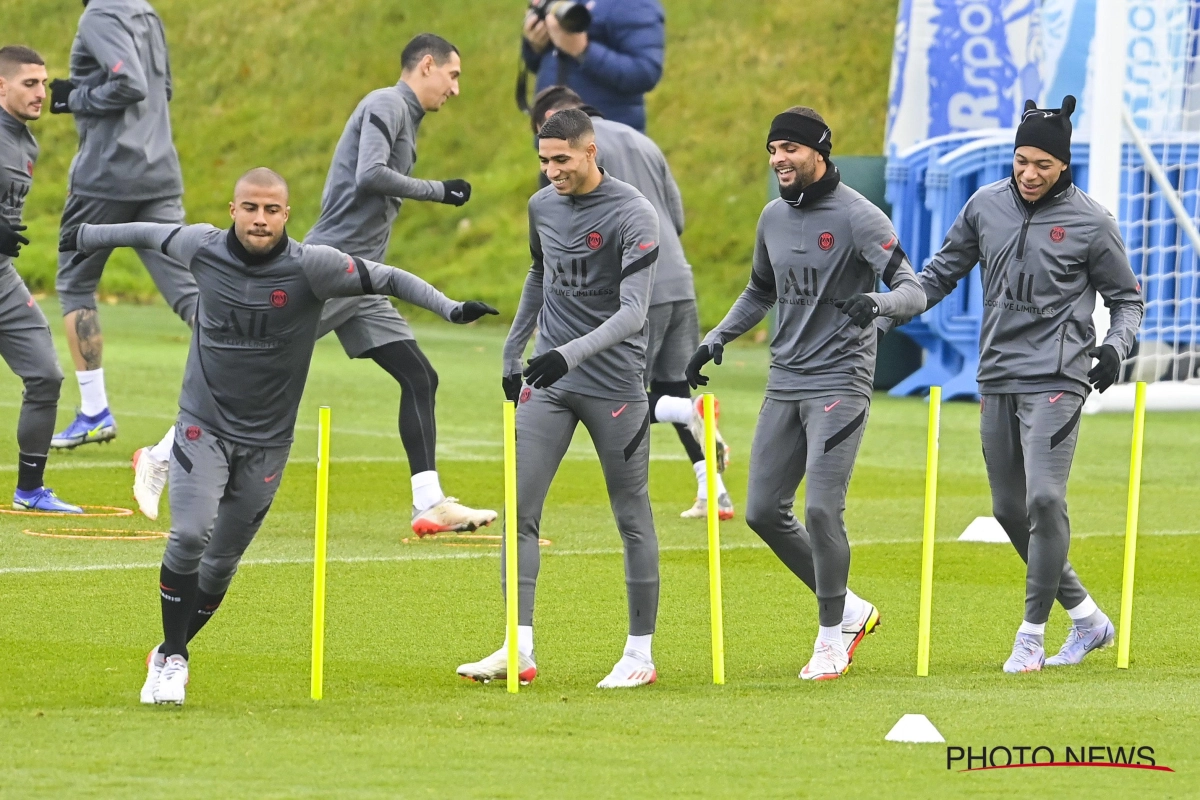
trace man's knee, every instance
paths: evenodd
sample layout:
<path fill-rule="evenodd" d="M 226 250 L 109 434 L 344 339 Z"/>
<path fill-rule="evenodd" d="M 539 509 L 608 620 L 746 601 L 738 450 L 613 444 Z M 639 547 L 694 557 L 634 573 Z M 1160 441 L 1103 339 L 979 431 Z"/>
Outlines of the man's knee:
<path fill-rule="evenodd" d="M 1040 484 L 1030 489 L 1027 501 L 1030 520 L 1054 518 L 1053 517 L 1066 514 L 1066 495 L 1056 487 Z"/>
<path fill-rule="evenodd" d="M 43 374 L 23 376 L 24 390 L 24 401 L 26 405 L 37 406 L 57 406 L 60 394 L 63 377 L 61 370 L 55 361 Z"/>
<path fill-rule="evenodd" d="M 196 528 L 189 528 L 183 525 L 173 525 L 163 557 L 163 563 L 174 572 L 181 574 L 195 573 L 199 568 L 208 539 L 207 532 Z"/>
<path fill-rule="evenodd" d="M 791 511 L 782 504 L 777 497 L 767 496 L 751 491 L 746 500 L 745 513 L 746 524 L 762 538 L 767 540 L 776 535 L 786 527 L 787 518 L 791 515 Z"/>
<path fill-rule="evenodd" d="M 58 288 L 58 295 L 62 312 L 64 317 L 79 311 L 97 311 L 97 305 L 94 292 L 84 292 L 68 291 Z"/>
<path fill-rule="evenodd" d="M 816 499 L 810 500 L 805 510 L 806 526 L 813 535 L 827 537 L 841 532 L 843 521 L 844 504 Z"/>
<path fill-rule="evenodd" d="M 240 555 L 231 557 L 211 558 L 204 558 L 201 563 L 199 577 L 199 586 L 201 590 L 209 594 L 216 595 L 222 594 L 227 591 L 230 584 L 237 571 L 240 560 Z"/>

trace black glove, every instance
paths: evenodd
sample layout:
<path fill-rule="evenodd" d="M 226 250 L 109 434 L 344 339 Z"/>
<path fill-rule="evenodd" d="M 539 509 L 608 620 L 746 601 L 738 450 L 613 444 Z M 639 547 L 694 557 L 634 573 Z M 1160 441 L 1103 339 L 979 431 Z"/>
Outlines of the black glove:
<path fill-rule="evenodd" d="M 1087 353 L 1088 357 L 1097 359 L 1098 363 L 1088 372 L 1088 380 L 1097 391 L 1102 393 L 1119 379 L 1121 361 L 1114 347 L 1106 344 L 1091 350 Z"/>
<path fill-rule="evenodd" d="M 75 83 L 69 80 L 56 79 L 50 82 L 51 95 L 50 110 L 52 114 L 58 114 L 71 113 L 69 106 L 69 97 L 76 87 Z"/>
<path fill-rule="evenodd" d="M 684 372 L 691 388 L 707 385 L 709 379 L 700 373 L 700 369 L 710 361 L 717 365 L 722 364 L 723 344 L 715 343 L 711 345 L 702 344 L 690 360 Z"/>
<path fill-rule="evenodd" d="M 11 225 L 4 219 L 0 217 L 0 255 L 8 256 L 14 258 L 18 257 L 21 246 L 29 244 L 29 240 L 19 232 L 26 230 L 27 226 L 21 224 Z"/>
<path fill-rule="evenodd" d="M 58 248 L 60 252 L 74 252 L 79 251 L 79 225 L 61 228 Z"/>
<path fill-rule="evenodd" d="M 496 315 L 499 313 L 496 309 L 485 303 L 480 301 L 465 301 L 451 313 L 451 321 L 457 324 L 464 324 L 475 321 L 485 315 Z"/>
<path fill-rule="evenodd" d="M 541 355 L 529 360 L 528 365 L 524 372 L 524 376 L 529 384 L 534 388 L 542 389 L 550 386 L 566 375 L 569 369 L 566 360 L 559 351 L 553 349 Z"/>
<path fill-rule="evenodd" d="M 522 374 L 518 372 L 507 375 L 502 378 L 502 385 L 505 396 L 508 401 L 514 403 L 518 402 L 523 383 Z"/>
<path fill-rule="evenodd" d="M 444 192 L 444 196 L 440 202 L 455 206 L 462 206 L 468 202 L 471 196 L 471 186 L 467 181 L 460 179 L 451 179 L 443 182 Z"/>
<path fill-rule="evenodd" d="M 852 322 L 860 328 L 867 328 L 879 314 L 879 309 L 877 304 L 865 294 L 856 294 L 847 299 L 834 301 L 834 305 L 846 315 L 850 317 Z"/>

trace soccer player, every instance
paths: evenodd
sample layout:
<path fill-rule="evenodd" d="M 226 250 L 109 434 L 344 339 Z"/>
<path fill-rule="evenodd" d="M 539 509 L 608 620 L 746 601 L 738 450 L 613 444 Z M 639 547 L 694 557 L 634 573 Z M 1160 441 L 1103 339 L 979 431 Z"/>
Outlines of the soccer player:
<path fill-rule="evenodd" d="M 993 501 L 993 512 L 1027 566 L 1025 612 L 1004 672 L 1017 673 L 1080 663 L 1088 652 L 1112 643 L 1115 627 L 1084 588 L 1067 558 L 1070 535 L 1066 492 L 1084 399 L 1092 388 L 1102 392 L 1119 378 L 1121 361 L 1130 353 L 1143 314 L 1143 302 L 1114 218 L 1073 182 L 1070 166 L 1071 115 L 1076 99 L 1066 96 L 1060 109 L 1039 109 L 1030 99 L 1016 134 L 1012 176 L 983 187 L 971 197 L 951 227 L 942 246 L 918 276 L 930 308 L 940 301 L 980 262 L 985 296 L 978 373 L 981 402 L 981 439 Z M 1056 597 L 1072 619 L 1072 627 L 1059 653 L 1046 661 L 1044 647 L 1045 625 Z M 1111 324 L 1103 342 L 1098 348 L 1092 318 L 1098 292 L 1109 309 Z"/>
<path fill-rule="evenodd" d="M 200 313 L 194 327 L 182 390 L 170 465 L 171 531 L 159 575 L 164 642 L 150 652 L 141 702 L 183 704 L 188 676 L 188 642 L 219 608 L 241 557 L 265 518 L 282 478 L 325 299 L 381 293 L 407 300 L 460 324 L 497 311 L 480 302 L 456 303 L 411 274 L 323 246 L 301 244 L 287 237 L 288 189 L 282 177 L 262 167 L 243 175 L 236 185 L 230 209 L 233 225 L 227 232 L 208 225 L 179 226 L 144 223 L 81 227 L 64 231 L 61 247 L 68 251 L 92 252 L 117 246 L 157 249 L 190 268 L 200 289 Z"/>
<path fill-rule="evenodd" d="M 847 588 L 850 552 L 843 516 L 848 485 L 869 412 L 877 345 L 876 316 L 909 317 L 923 309 L 923 295 L 887 216 L 841 180 L 831 159 L 832 133 L 819 113 L 808 107 L 794 107 L 774 117 L 766 142 L 781 197 L 767 204 L 759 220 L 750 282 L 721 323 L 706 336 L 687 368 L 692 386 L 707 384 L 699 369 L 710 360 L 720 365 L 724 345 L 754 327 L 777 304 L 778 326 L 772 342 L 769 377 L 752 447 L 745 521 L 817 596 L 819 631 L 811 659 L 798 675 L 803 680 L 836 679 L 847 671 L 859 642 L 880 623 L 877 609 Z M 792 514 L 797 487 L 807 475 L 804 525 Z M 893 291 L 875 292 L 879 278 Z"/>
<path fill-rule="evenodd" d="M 183 225 L 183 182 L 178 158 L 172 139 L 169 106 L 172 94 L 170 64 L 162 21 L 146 0 L 91 0 L 80 18 L 70 57 L 70 79 L 51 81 L 51 113 L 74 115 L 80 144 L 69 173 L 69 191 L 60 225 L 67 230 L 83 223 L 104 224 L 139 221 Z M 118 429 L 107 400 L 102 363 L 103 339 L 99 325 L 95 293 L 111 249 L 102 249 L 78 259 L 74 253 L 60 253 L 56 283 L 82 401 L 73 423 L 53 437 L 52 447 L 67 448 L 114 439 Z M 196 291 L 194 278 L 185 268 L 156 249 L 137 250 L 154 283 L 174 312 L 190 325 L 195 315 Z"/>
<path fill-rule="evenodd" d="M 40 118 L 46 95 L 47 70 L 40 54 L 26 47 L 12 45 L 0 48 L 0 355 L 25 384 L 17 431 L 19 452 L 17 486 L 13 499 L 14 510 L 83 513 L 81 508 L 59 500 L 43 481 L 63 376 L 46 318 L 13 265 L 22 245 L 29 243 L 22 220 L 24 204 L 30 190 L 39 147 L 27 124 Z"/>
<path fill-rule="evenodd" d="M 685 372 L 687 364 L 699 343 L 699 325 L 692 271 L 679 239 L 684 227 L 684 210 L 680 194 L 664 154 L 650 138 L 625 124 L 605 120 L 568 87 L 554 86 L 540 92 L 530 112 L 536 131 L 549 115 L 566 108 L 582 108 L 593 120 L 599 165 L 606 173 L 637 188 L 655 208 L 659 216 L 660 248 L 649 310 L 645 378 L 648 385 L 651 422 L 673 422 L 697 479 L 697 496 L 692 506 L 680 514 L 684 518 L 707 518 L 707 485 L 705 456 L 700 442 L 704 437 L 701 399 L 692 400 Z M 735 509 L 719 473 L 717 477 L 718 513 L 722 520 L 732 519 Z M 726 468 L 728 449 L 718 431 L 716 456 L 718 473 Z"/>
<path fill-rule="evenodd" d="M 601 463 L 613 511 L 624 546 L 630 632 L 622 656 L 598 688 L 625 688 L 651 684 L 657 679 L 651 651 L 659 595 L 658 546 L 648 495 L 649 408 L 643 382 L 646 341 L 646 320 L 659 245 L 658 216 L 650 202 L 633 187 L 599 170 L 593 124 L 585 112 L 572 108 L 552 115 L 539 132 L 539 158 L 551 185 L 534 194 L 529 203 L 529 236 L 533 262 L 526 279 L 517 313 L 505 344 L 502 383 L 506 396 L 517 403 L 517 429 L 520 680 L 527 683 L 537 675 L 533 643 L 533 607 L 540 560 L 538 540 L 541 514 L 549 486 L 580 422 L 588 429 Z M 460 665 L 458 675 L 482 682 L 507 677 L 506 648 L 502 648 L 478 662 Z M 536 325 L 539 332 L 533 357 L 522 374 L 521 357 Z"/>
<path fill-rule="evenodd" d="M 401 78 L 395 86 L 374 91 L 362 100 L 348 122 L 335 151 L 323 194 L 321 215 L 304 240 L 306 244 L 324 244 L 363 259 L 380 262 L 386 258 L 392 227 L 404 198 L 462 205 L 470 198 L 471 186 L 463 180 L 431 181 L 409 177 L 416 159 L 416 134 L 425 112 L 437 112 L 450 97 L 457 95 L 461 61 L 455 46 L 433 34 L 420 34 L 401 53 Z M 370 358 L 400 384 L 399 433 L 409 461 L 413 501 L 412 528 L 420 536 L 449 531 L 468 531 L 491 524 L 497 512 L 470 508 L 443 494 L 436 466 L 435 371 L 419 347 L 408 324 L 385 297 L 375 295 L 328 301 L 317 336 L 335 331 L 349 358 Z M 136 452 L 134 493 L 144 514 L 155 519 L 166 476 L 174 431 L 169 431 L 159 444 Z"/>

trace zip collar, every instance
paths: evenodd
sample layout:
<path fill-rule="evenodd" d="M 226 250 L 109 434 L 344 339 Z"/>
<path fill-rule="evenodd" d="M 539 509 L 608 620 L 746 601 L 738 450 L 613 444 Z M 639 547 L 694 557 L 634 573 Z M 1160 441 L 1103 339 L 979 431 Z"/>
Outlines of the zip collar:
<path fill-rule="evenodd" d="M 282 236 L 277 244 L 269 252 L 260 255 L 249 252 L 237 237 L 232 225 L 227 234 L 227 247 L 234 256 L 248 266 L 259 266 L 267 263 L 276 258 L 285 251 L 289 244 L 289 238 L 285 228 Z"/>
<path fill-rule="evenodd" d="M 835 190 L 841 181 L 840 173 L 833 161 L 825 157 L 826 171 L 823 177 L 803 189 L 795 201 L 782 198 L 786 204 L 798 209 L 802 209 L 812 205 Z"/>
<path fill-rule="evenodd" d="M 401 79 L 396 86 L 398 91 L 404 100 L 408 108 L 414 126 L 418 128 L 426 112 L 416 95 L 414 89 Z"/>
<path fill-rule="evenodd" d="M 16 137 L 20 138 L 30 133 L 28 126 L 23 122 L 12 115 L 4 108 L 0 108 L 0 128 L 7 129 Z"/>
<path fill-rule="evenodd" d="M 1031 203 L 1025 200 L 1021 195 L 1014 171 L 1010 179 L 1010 186 L 1015 197 L 1027 216 L 1031 216 L 1037 210 L 1061 198 L 1073 185 L 1073 175 L 1069 164 L 1060 176 L 1058 180 L 1044 196 Z"/>

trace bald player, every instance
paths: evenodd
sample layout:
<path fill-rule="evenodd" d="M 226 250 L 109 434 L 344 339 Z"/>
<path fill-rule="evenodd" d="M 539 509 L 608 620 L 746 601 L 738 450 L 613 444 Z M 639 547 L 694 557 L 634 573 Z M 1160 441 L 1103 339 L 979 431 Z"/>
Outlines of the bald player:
<path fill-rule="evenodd" d="M 141 702 L 183 704 L 188 676 L 188 643 L 218 609 L 243 554 L 263 522 L 281 482 L 324 303 L 329 298 L 384 294 L 424 307 L 455 323 L 466 323 L 496 311 L 482 302 L 454 302 L 424 281 L 404 271 L 348 255 L 328 246 L 302 244 L 287 237 L 288 189 L 282 176 L 262 167 L 244 174 L 236 185 L 229 211 L 234 224 L 226 231 L 205 224 L 184 226 L 148 223 L 84 226 L 64 231 L 60 249 L 84 254 L 116 246 L 155 249 L 187 266 L 196 279 L 200 300 L 181 393 L 170 465 L 171 531 L 159 575 L 164 642 L 150 652 Z"/>

